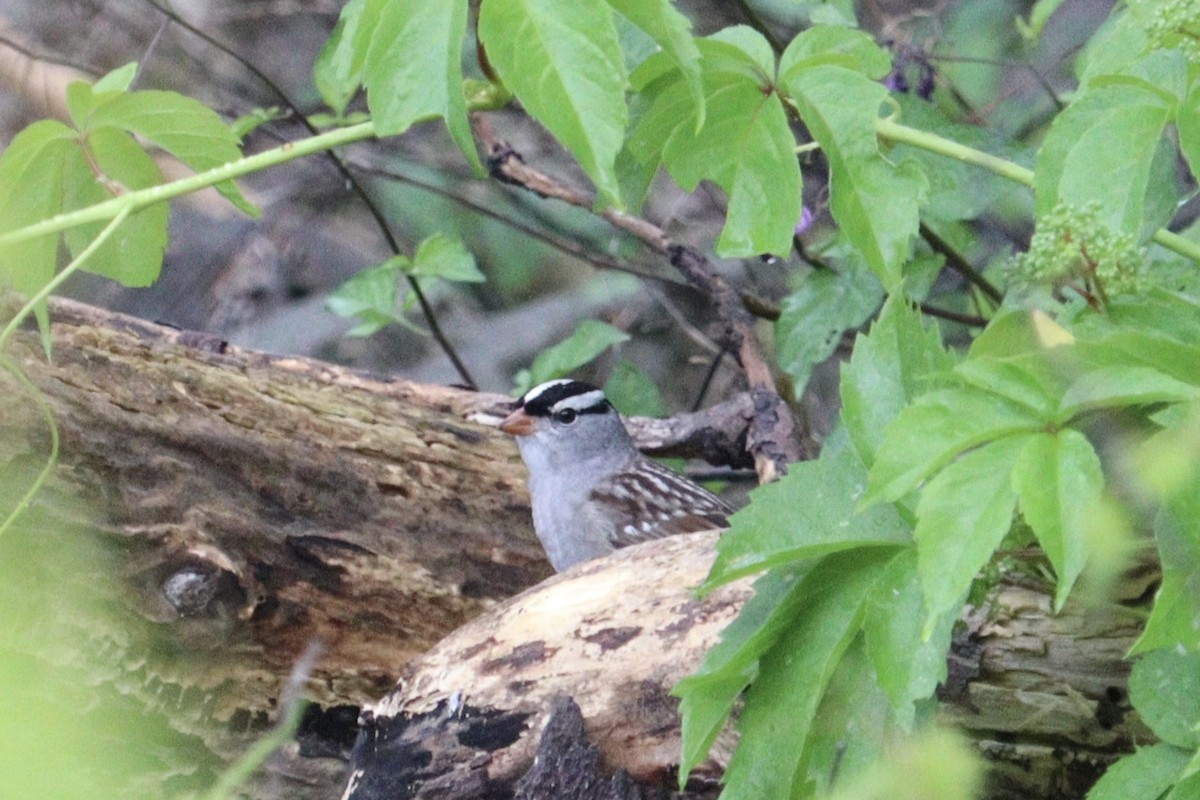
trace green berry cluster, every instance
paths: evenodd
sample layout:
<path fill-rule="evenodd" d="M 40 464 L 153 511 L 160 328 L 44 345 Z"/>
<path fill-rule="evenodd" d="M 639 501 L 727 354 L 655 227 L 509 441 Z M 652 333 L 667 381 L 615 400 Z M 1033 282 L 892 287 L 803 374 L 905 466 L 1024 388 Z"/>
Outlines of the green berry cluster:
<path fill-rule="evenodd" d="M 1167 0 L 1157 5 L 1147 20 L 1146 31 L 1152 47 L 1159 49 L 1171 49 L 1178 48 L 1193 63 L 1200 63 L 1200 0 Z"/>
<path fill-rule="evenodd" d="M 1094 308 L 1102 309 L 1111 296 L 1136 293 L 1144 290 L 1143 277 L 1146 273 L 1146 254 L 1131 235 L 1115 231 L 1101 220 L 1101 207 L 1097 202 L 1080 207 L 1061 204 L 1039 219 L 1028 252 L 1015 256 L 1011 269 L 1012 282 L 1019 285 L 1049 285 L 1060 298 L 1072 291 Z"/>

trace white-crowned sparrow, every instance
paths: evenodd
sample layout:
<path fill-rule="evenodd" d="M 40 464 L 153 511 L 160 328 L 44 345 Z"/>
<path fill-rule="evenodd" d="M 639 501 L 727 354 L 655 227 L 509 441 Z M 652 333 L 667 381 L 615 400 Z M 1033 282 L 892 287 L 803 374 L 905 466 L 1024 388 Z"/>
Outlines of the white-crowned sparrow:
<path fill-rule="evenodd" d="M 638 452 L 618 414 L 599 388 L 575 380 L 554 380 L 528 390 L 499 427 L 515 437 L 528 471 L 535 530 L 554 568 L 560 571 L 576 563 L 601 556 L 623 546 L 670 535 L 726 527 L 730 507 L 710 492 Z"/>

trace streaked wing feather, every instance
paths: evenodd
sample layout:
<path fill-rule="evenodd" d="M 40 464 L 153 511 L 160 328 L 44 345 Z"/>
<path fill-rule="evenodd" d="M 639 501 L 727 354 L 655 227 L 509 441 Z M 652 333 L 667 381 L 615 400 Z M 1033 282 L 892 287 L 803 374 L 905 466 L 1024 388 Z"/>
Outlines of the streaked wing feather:
<path fill-rule="evenodd" d="M 650 459 L 640 459 L 632 469 L 624 471 L 597 486 L 588 498 L 591 502 L 605 507 L 607 516 L 613 523 L 608 539 L 615 549 L 645 541 L 672 535 L 728 527 L 727 517 L 733 510 L 715 495 Z M 683 504 L 669 508 L 651 501 L 670 489 L 682 497 Z"/>

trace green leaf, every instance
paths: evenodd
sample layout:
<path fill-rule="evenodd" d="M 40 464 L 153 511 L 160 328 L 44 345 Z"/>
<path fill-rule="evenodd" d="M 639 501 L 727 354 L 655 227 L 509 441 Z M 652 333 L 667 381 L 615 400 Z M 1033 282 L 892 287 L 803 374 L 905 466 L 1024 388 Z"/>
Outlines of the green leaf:
<path fill-rule="evenodd" d="M 77 209 L 109 200 L 116 193 L 146 188 L 161 183 L 161 175 L 153 159 L 126 133 L 113 127 L 104 127 L 91 131 L 86 140 L 87 156 L 79 149 L 72 150 L 64 166 L 63 199 L 64 210 Z M 168 205 L 161 203 L 145 208 L 129 216 L 90 257 L 82 266 L 84 270 L 115 280 L 128 287 L 144 287 L 153 284 L 160 274 L 167 241 Z M 63 235 L 73 256 L 78 256 L 108 224 L 110 220 L 101 220 L 68 229 Z"/>
<path fill-rule="evenodd" d="M 841 382 L 842 418 L 855 447 L 865 464 L 873 464 L 889 423 L 919 394 L 929 389 L 932 378 L 945 373 L 953 366 L 954 358 L 943 346 L 936 326 L 925 327 L 921 314 L 900 295 L 891 295 L 868 334 L 857 338 L 850 361 L 843 365 Z"/>
<path fill-rule="evenodd" d="M 1073 382 L 1062 398 L 1057 417 L 1064 422 L 1084 413 L 1098 409 L 1166 402 L 1181 402 L 1200 398 L 1200 387 L 1185 383 L 1151 368 L 1135 366 L 1103 367 L 1086 373 Z"/>
<path fill-rule="evenodd" d="M 833 354 L 846 330 L 854 329 L 864 323 L 879 306 L 883 298 L 883 291 L 876 278 L 864 268 L 856 269 L 856 261 L 851 261 L 843 271 L 817 270 L 805 275 L 796 289 L 783 299 L 781 313 L 775 327 L 779 365 L 793 380 L 795 397 L 802 395 L 813 368 Z"/>
<path fill-rule="evenodd" d="M 728 46 L 719 50 L 704 49 L 705 59 L 713 62 L 714 71 L 727 71 L 732 66 L 734 71 L 742 71 L 746 75 L 761 83 L 770 82 L 776 71 L 776 58 L 773 48 L 763 35 L 749 25 L 735 25 L 720 30 L 700 42 L 701 46 L 714 44 Z M 724 53 L 736 53 L 730 61 L 720 55 Z M 746 65 L 751 66 L 752 70 L 746 71 L 741 68 Z"/>
<path fill-rule="evenodd" d="M 77 152 L 74 130 L 57 121 L 43 120 L 32 124 L 17 134 L 0 156 L 0 233 L 8 233 L 55 215 L 63 208 L 63 170 L 72 153 Z M 53 278 L 57 262 L 58 234 L 51 234 L 0 249 L 0 283 L 28 297 L 39 291 Z M 38 311 L 39 323 L 48 324 L 44 304 Z"/>
<path fill-rule="evenodd" d="M 795 782 L 804 752 L 803 744 L 812 732 L 815 714 L 842 656 L 859 631 L 865 599 L 888 561 L 886 554 L 857 551 L 826 556 L 803 580 L 806 601 L 775 644 L 760 660 L 759 674 L 745 694 L 745 703 L 738 725 L 742 736 L 724 774 L 724 800 L 794 797 Z"/>
<path fill-rule="evenodd" d="M 947 672 L 947 657 L 953 628 L 960 615 L 958 608 L 949 608 L 934 618 L 931 637 L 922 638 L 927 622 L 926 606 L 919 576 L 917 549 L 909 547 L 899 552 L 888 565 L 869 597 L 863 625 L 867 648 L 880 685 L 888 697 L 897 721 L 907 730 L 911 730 L 915 720 L 916 704 L 932 698 L 939 683 L 945 680 Z"/>
<path fill-rule="evenodd" d="M 610 347 L 629 340 L 629 335 L 606 323 L 594 320 L 585 320 L 579 324 L 575 331 L 566 339 L 542 352 L 534 360 L 530 368 L 530 386 L 562 377 L 595 359 Z"/>
<path fill-rule="evenodd" d="M 758 662 L 792 623 L 798 610 L 804 602 L 808 586 L 802 580 L 813 564 L 803 563 L 772 571 L 754 582 L 754 595 L 743 607 L 734 621 L 722 631 L 720 641 L 709 650 L 696 673 L 681 680 L 671 692 L 681 699 L 682 731 L 682 756 L 680 770 L 680 785 L 684 784 L 691 769 L 703 761 L 741 694 L 758 673 Z"/>
<path fill-rule="evenodd" d="M 435 277 L 450 281 L 474 283 L 486 281 L 486 277 L 478 270 L 474 257 L 466 248 L 461 240 L 441 234 L 433 234 L 420 243 L 412 260 L 402 263 L 401 270 L 415 277 Z"/>
<path fill-rule="evenodd" d="M 785 75 L 798 65 L 811 66 L 822 64 L 835 64 L 861 73 L 872 80 L 879 80 L 892 69 L 892 57 L 877 45 L 872 37 L 862 31 L 840 26 L 814 25 L 793 38 L 780 58 L 778 75 Z"/>
<path fill-rule="evenodd" d="M 1200 672 L 1200 653 L 1168 647 L 1147 653 L 1135 662 L 1129 680 L 1130 699 L 1143 720 L 1160 739 L 1167 743 L 1193 751 L 1200 745 Z"/>
<path fill-rule="evenodd" d="M 1019 30 L 1026 39 L 1035 41 L 1039 38 L 1045 25 L 1064 0 L 1037 0 L 1030 11 L 1028 20 L 1018 17 L 1017 22 Z"/>
<path fill-rule="evenodd" d="M 614 364 L 612 372 L 604 387 L 604 392 L 620 413 L 627 416 L 636 415 L 654 417 L 664 417 L 668 412 L 667 406 L 657 386 L 647 373 L 631 361 L 624 359 L 620 359 Z"/>
<path fill-rule="evenodd" d="M 1116 367 L 1135 365 L 1148 367 L 1191 385 L 1200 385 L 1200 304 L 1184 295 L 1159 291 L 1152 291 L 1142 295 L 1111 302 L 1106 315 L 1085 315 L 1075 326 L 1081 358 L 1091 365 Z"/>
<path fill-rule="evenodd" d="M 812 729 L 804 746 L 803 756 L 793 784 L 803 788 L 805 797 L 829 798 L 835 786 L 842 787 L 850 780 L 867 772 L 903 734 L 891 718 L 889 700 L 881 688 L 867 652 L 863 635 L 853 639 L 831 677 L 814 717 Z"/>
<path fill-rule="evenodd" d="M 93 92 L 98 93 L 113 91 L 114 92 L 127 92 L 131 86 L 137 74 L 138 62 L 130 62 L 109 72 L 96 81 L 92 88 Z"/>
<path fill-rule="evenodd" d="M 460 2 L 425 2 L 421 0 L 368 0 L 358 26 L 372 35 L 363 72 L 369 104 L 377 130 L 382 136 L 400 134 L 417 122 L 439 117 L 444 119 L 452 137 L 474 168 L 481 173 L 482 168 L 468 122 L 461 64 L 463 42 L 467 24 L 467 5 Z M 508 7 L 508 3 L 486 3 L 482 14 L 497 5 Z M 353 60 L 347 69 L 354 71 Z M 489 55 L 495 56 L 489 45 Z"/>
<path fill-rule="evenodd" d="M 362 46 L 359 33 L 363 20 L 367 0 L 349 0 L 343 8 L 333 31 L 318 55 L 313 67 L 314 83 L 322 99 L 334 112 L 339 119 L 344 116 L 346 108 L 357 92 L 362 83 L 367 47 Z"/>
<path fill-rule="evenodd" d="M 700 52 L 691 34 L 691 22 L 668 0 L 606 0 L 610 5 L 653 39 L 678 68 L 686 83 L 696 105 L 697 128 L 703 125 L 705 117 L 705 100 L 700 62 Z"/>
<path fill-rule="evenodd" d="M 959 607 L 976 575 L 991 557 L 1010 527 L 1017 497 L 1012 485 L 1013 470 L 1030 437 L 1025 434 L 998 439 L 963 455 L 930 480 L 921 495 L 917 508 L 917 523 L 913 534 L 918 544 L 919 569 L 927 607 L 931 616 L 924 632 L 930 633 L 942 613 Z"/>
<path fill-rule="evenodd" d="M 728 198 L 727 220 L 716 249 L 723 256 L 748 256 L 763 253 L 790 253 L 795 226 L 801 214 L 801 176 L 794 150 L 795 142 L 782 104 L 770 83 L 775 61 L 769 46 L 756 31 L 739 26 L 697 43 L 702 53 L 707 116 L 698 131 L 695 106 L 686 83 L 665 57 L 649 58 L 632 76 L 633 85 L 643 91 L 635 103 L 635 122 L 627 142 L 623 173 L 635 189 L 646 183 L 660 160 L 683 190 L 694 191 L 701 180 L 709 180 L 722 187 Z"/>
<path fill-rule="evenodd" d="M 579 0 L 568 5 L 548 0 L 512 0 L 482 4 L 477 31 L 487 50 L 489 61 L 509 89 L 519 98 L 525 109 L 574 155 L 607 202 L 620 206 L 620 192 L 614 164 L 624 138 L 627 114 L 624 96 L 626 73 L 610 8 L 601 0 Z M 465 9 L 464 3 L 434 3 L 412 0 L 415 6 L 432 8 L 448 5 Z"/>
<path fill-rule="evenodd" d="M 725 191 L 728 201 L 725 225 L 717 244 L 717 253 L 723 257 L 745 257 L 767 252 L 785 256 L 791 249 L 795 225 L 801 214 L 801 175 L 794 152 L 795 142 L 781 101 L 758 81 L 741 71 L 706 72 L 705 88 L 708 112 L 704 127 L 696 134 L 692 118 L 678 119 L 662 148 L 663 163 L 677 183 L 687 191 L 694 191 L 701 179 L 711 180 Z M 676 113 L 677 100 L 656 109 L 659 115 Z"/>
<path fill-rule="evenodd" d="M 918 230 L 918 209 L 928 184 L 911 160 L 896 166 L 880 153 L 874 127 L 878 112 L 887 95 L 887 89 L 858 72 L 838 65 L 800 65 L 782 75 L 780 81 L 798 108 L 801 117 L 827 157 L 830 167 L 830 211 L 849 240 L 862 254 L 889 293 L 899 290 L 902 265 L 910 253 L 911 240 Z"/>
<path fill-rule="evenodd" d="M 1002 397 L 1022 407 L 1039 419 L 1049 422 L 1054 420 L 1063 388 L 1056 380 L 1057 375 L 1049 361 L 1041 353 L 1019 355 L 1004 359 L 986 358 L 968 359 L 954 368 L 954 375 L 968 385 Z"/>
<path fill-rule="evenodd" d="M 1123 757 L 1108 768 L 1087 795 L 1087 800 L 1159 800 L 1179 778 L 1189 759 L 1189 753 L 1171 745 L 1161 743 L 1139 748 L 1135 753 Z"/>
<path fill-rule="evenodd" d="M 1113 74 L 1119 74 L 1123 68 L 1148 50 L 1149 43 L 1145 24 L 1134 15 L 1123 9 L 1116 10 L 1091 38 L 1077 61 L 1076 72 L 1079 78 L 1080 88 L 1084 89 L 1093 78 Z"/>
<path fill-rule="evenodd" d="M 943 467 L 965 450 L 1017 433 L 1039 431 L 1044 423 L 1026 409 L 1000 397 L 968 387 L 942 390 L 923 395 L 914 404 L 900 412 L 884 433 L 884 439 L 870 472 L 867 495 L 863 500 L 864 504 L 881 500 L 896 501 L 916 487 L 918 483 Z"/>
<path fill-rule="evenodd" d="M 1193 652 L 1200 651 L 1200 480 L 1193 463 L 1184 468 L 1192 472 L 1165 499 L 1153 525 L 1162 569 L 1162 579 L 1150 617 L 1142 634 L 1131 650 L 1131 654 L 1144 653 L 1157 648 L 1183 647 Z M 1166 448 L 1178 449 L 1181 443 L 1190 450 L 1191 438 L 1178 428 L 1168 428 L 1144 446 L 1145 450 Z"/>
<path fill-rule="evenodd" d="M 361 270 L 326 299 L 326 307 L 335 314 L 345 318 L 358 317 L 362 322 L 345 335 L 357 337 L 367 337 L 400 320 L 396 310 L 398 295 L 398 276 L 407 261 L 403 256 L 396 256 L 377 266 Z"/>
<path fill-rule="evenodd" d="M 973 220 L 1006 202 L 1024 202 L 1024 188 L 991 172 L 919 147 L 900 145 L 892 148 L 890 155 L 894 161 L 914 160 L 929 182 L 928 203 L 921 209 L 923 218 L 948 221 Z M 936 134 L 965 146 L 1022 163 L 1033 160 L 1023 152 L 1014 152 L 1012 144 L 977 126 L 954 122 L 936 105 L 911 94 L 894 94 L 890 97 L 901 106 L 900 119 L 910 127 Z"/>
<path fill-rule="evenodd" d="M 1081 208 L 1091 202 L 1098 202 L 1102 208 L 1102 219 L 1115 230 L 1138 236 L 1143 228 L 1145 202 L 1152 163 L 1171 110 L 1162 97 L 1145 82 L 1130 79 L 1126 82 L 1091 88 L 1055 118 L 1038 155 L 1035 171 L 1035 192 L 1038 215 L 1045 215 L 1061 203 Z"/>
<path fill-rule="evenodd" d="M 1184 156 L 1193 175 L 1200 175 L 1200 79 L 1194 79 L 1189 88 L 1186 98 L 1177 111 L 1175 122 L 1179 138 L 1180 149 Z"/>
<path fill-rule="evenodd" d="M 1062 429 L 1055 434 L 1042 433 L 1031 435 L 1013 470 L 1013 485 L 1018 494 L 1021 510 L 1050 561 L 1058 578 L 1055 599 L 1055 611 L 1060 610 L 1086 561 L 1090 513 L 1099 506 L 1104 483 L 1099 457 L 1086 437 L 1072 429 Z"/>
<path fill-rule="evenodd" d="M 899 800 L 973 800 L 987 795 L 983 788 L 986 784 L 987 772 L 977 745 L 952 730 L 931 727 L 905 740 L 890 742 L 882 758 L 865 773 L 843 781 L 839 773 L 835 792 L 822 796 L 832 800 L 878 800 L 882 798 L 895 798 Z"/>
<path fill-rule="evenodd" d="M 843 433 L 835 433 L 826 443 L 818 460 L 791 464 L 788 474 L 777 481 L 756 488 L 751 494 L 751 503 L 731 517 L 731 528 L 717 542 L 717 557 L 704 586 L 705 590 L 755 572 L 790 562 L 845 550 L 900 546 L 911 542 L 909 528 L 892 505 L 880 505 L 862 512 L 856 511 L 856 499 L 862 495 L 866 480 L 865 469 Z"/>
<path fill-rule="evenodd" d="M 238 160 L 242 157 L 237 138 L 223 121 L 209 108 L 195 100 L 173 92 L 159 91 L 142 91 L 128 94 L 113 94 L 105 98 L 97 94 L 97 103 L 80 128 L 85 132 L 111 126 L 145 138 L 163 149 L 199 173 Z M 219 192 L 240 210 L 253 217 L 258 217 L 258 210 L 243 197 L 232 180 L 215 185 Z"/>

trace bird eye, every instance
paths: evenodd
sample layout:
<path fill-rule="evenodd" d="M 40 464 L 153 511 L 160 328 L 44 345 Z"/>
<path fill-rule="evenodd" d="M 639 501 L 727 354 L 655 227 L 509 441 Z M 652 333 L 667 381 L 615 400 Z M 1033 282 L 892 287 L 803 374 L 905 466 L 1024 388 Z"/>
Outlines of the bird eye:
<path fill-rule="evenodd" d="M 556 421 L 562 424 L 572 424 L 577 419 L 578 413 L 573 409 L 567 408 L 556 412 L 554 416 Z"/>

